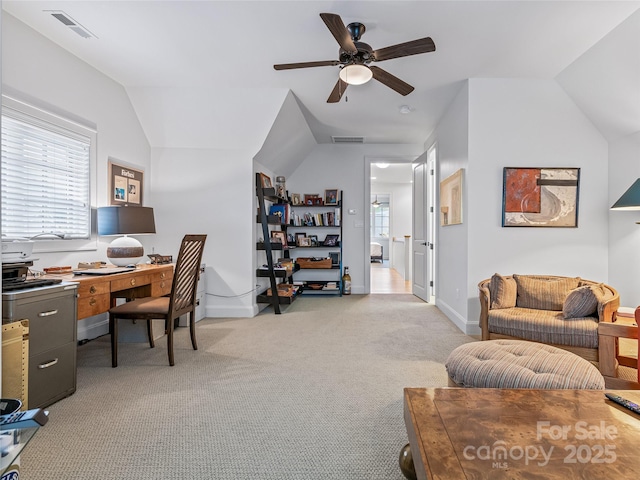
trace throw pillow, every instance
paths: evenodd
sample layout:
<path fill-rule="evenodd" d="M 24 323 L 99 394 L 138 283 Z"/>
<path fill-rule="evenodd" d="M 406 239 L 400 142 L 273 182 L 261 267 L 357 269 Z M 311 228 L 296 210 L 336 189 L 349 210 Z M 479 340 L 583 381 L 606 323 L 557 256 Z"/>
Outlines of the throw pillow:
<path fill-rule="evenodd" d="M 514 279 L 501 276 L 502 275 L 496 273 L 491 278 L 489 287 L 491 302 L 490 308 L 494 309 L 511 308 L 516 306 L 517 290 L 517 285 Z"/>
<path fill-rule="evenodd" d="M 521 275 L 513 275 L 517 285 L 517 297 L 516 306 L 524 308 L 557 311 L 562 311 L 565 298 L 566 298 L 570 291 L 578 287 L 580 280 L 579 278 L 563 277 L 556 278 Z"/>
<path fill-rule="evenodd" d="M 598 298 L 594 290 L 598 288 L 598 285 L 591 286 L 587 285 L 572 290 L 566 298 L 563 305 L 563 315 L 564 319 L 579 318 L 587 317 L 593 315 L 596 311 L 598 304 Z M 601 294 L 603 294 L 601 287 L 600 288 Z"/>

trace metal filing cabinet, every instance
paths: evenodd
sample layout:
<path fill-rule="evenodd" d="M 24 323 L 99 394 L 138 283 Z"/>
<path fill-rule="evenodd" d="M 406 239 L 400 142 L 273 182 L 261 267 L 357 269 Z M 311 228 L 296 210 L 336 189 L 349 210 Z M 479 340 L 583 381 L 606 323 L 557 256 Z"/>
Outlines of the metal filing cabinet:
<path fill-rule="evenodd" d="M 29 359 L 28 382 L 28 408 L 45 407 L 76 392 L 77 312 L 77 283 L 63 283 L 56 285 L 2 293 L 2 306 L 3 324 L 9 323 L 23 319 L 29 319 Z"/>

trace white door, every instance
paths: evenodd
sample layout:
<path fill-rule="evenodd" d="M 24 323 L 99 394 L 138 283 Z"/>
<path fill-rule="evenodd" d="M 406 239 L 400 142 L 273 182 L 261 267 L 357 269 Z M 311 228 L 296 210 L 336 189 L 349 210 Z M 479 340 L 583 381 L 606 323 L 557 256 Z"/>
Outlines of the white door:
<path fill-rule="evenodd" d="M 428 246 L 427 189 L 428 175 L 427 154 L 425 153 L 418 158 L 413 166 L 413 221 L 412 250 L 413 278 L 412 293 L 428 303 L 430 298 L 428 284 L 429 269 L 428 254 L 429 253 Z"/>

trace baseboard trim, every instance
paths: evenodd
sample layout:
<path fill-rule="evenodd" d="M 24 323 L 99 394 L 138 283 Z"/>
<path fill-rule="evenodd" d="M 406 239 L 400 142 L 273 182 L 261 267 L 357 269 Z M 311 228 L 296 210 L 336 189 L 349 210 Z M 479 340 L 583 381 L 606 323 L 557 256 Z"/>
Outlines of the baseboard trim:
<path fill-rule="evenodd" d="M 109 333 L 109 323 L 108 316 L 104 315 L 99 315 L 91 317 L 77 321 L 77 341 L 94 339 Z"/>
<path fill-rule="evenodd" d="M 205 318 L 220 318 L 224 317 L 243 318 L 251 318 L 258 314 L 259 311 L 257 305 L 251 306 L 207 306 L 205 309 Z"/>
<path fill-rule="evenodd" d="M 447 303 L 437 299 L 436 301 L 436 305 L 461 331 L 467 335 L 481 335 L 481 330 L 479 324 L 468 323 L 466 319 L 458 314 L 458 312 L 451 308 Z"/>

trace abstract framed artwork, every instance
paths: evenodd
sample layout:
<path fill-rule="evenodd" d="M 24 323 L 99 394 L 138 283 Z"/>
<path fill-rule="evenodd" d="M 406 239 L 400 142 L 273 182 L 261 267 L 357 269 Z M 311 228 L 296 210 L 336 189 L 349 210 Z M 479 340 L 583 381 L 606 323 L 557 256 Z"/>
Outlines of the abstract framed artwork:
<path fill-rule="evenodd" d="M 440 225 L 443 226 L 462 224 L 462 187 L 463 169 L 460 169 L 453 174 L 440 182 Z"/>
<path fill-rule="evenodd" d="M 538 168 L 504 167 L 503 184 L 502 227 L 577 227 L 578 217 L 580 168 Z"/>

